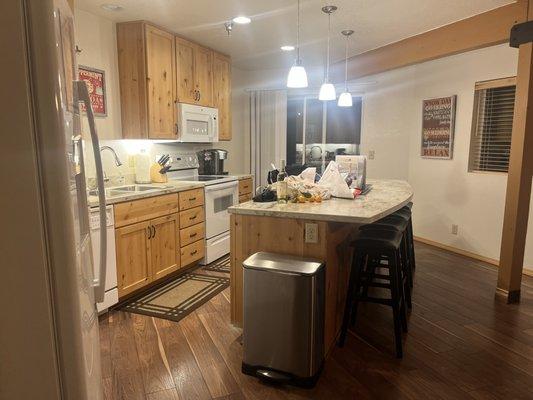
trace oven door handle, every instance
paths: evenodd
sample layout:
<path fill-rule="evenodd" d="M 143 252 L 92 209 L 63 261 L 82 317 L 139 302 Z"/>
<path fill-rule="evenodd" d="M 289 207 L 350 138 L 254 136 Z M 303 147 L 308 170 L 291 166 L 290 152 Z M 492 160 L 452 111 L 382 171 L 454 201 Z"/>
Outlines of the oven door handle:
<path fill-rule="evenodd" d="M 238 185 L 238 181 L 230 181 L 232 182 L 217 184 L 205 186 L 205 191 L 208 192 L 220 190 L 222 190 L 235 187 L 235 189 Z"/>

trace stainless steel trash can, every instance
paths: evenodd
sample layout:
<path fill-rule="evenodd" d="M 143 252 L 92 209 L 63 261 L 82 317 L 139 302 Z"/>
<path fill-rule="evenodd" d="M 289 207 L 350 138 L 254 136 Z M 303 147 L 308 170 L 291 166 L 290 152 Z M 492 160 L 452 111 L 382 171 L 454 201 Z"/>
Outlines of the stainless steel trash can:
<path fill-rule="evenodd" d="M 243 355 L 242 372 L 265 380 L 309 387 L 315 384 L 322 369 L 324 357 L 324 334 L 325 270 L 323 262 L 317 260 L 264 252 L 258 252 L 243 262 L 244 270 L 243 298 L 244 302 L 243 319 Z"/>

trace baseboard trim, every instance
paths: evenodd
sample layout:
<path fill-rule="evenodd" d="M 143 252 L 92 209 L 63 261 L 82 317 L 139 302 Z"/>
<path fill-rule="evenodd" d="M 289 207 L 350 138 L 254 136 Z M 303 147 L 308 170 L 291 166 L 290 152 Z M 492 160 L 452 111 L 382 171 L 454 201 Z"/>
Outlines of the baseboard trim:
<path fill-rule="evenodd" d="M 414 240 L 419 242 L 439 248 L 457 254 L 473 259 L 480 261 L 499 267 L 499 260 L 490 258 L 471 252 L 452 246 L 447 245 L 439 242 L 417 236 L 414 236 Z M 533 268 L 523 268 L 523 274 L 529 276 L 533 277 Z"/>

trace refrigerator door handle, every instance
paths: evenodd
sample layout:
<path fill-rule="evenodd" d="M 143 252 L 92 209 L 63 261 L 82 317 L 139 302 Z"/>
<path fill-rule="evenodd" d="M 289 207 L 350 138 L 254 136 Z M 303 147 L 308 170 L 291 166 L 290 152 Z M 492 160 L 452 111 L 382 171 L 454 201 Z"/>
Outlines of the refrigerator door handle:
<path fill-rule="evenodd" d="M 78 92 L 78 96 L 85 106 L 89 127 L 95 162 L 96 178 L 98 191 L 100 224 L 100 243 L 99 276 L 94 278 L 94 283 L 93 283 L 95 299 L 96 302 L 103 302 L 105 293 L 105 284 L 107 272 L 107 230 L 106 205 L 103 169 L 102 165 L 99 141 L 96 129 L 93 111 L 88 91 L 84 81 L 74 81 Z"/>

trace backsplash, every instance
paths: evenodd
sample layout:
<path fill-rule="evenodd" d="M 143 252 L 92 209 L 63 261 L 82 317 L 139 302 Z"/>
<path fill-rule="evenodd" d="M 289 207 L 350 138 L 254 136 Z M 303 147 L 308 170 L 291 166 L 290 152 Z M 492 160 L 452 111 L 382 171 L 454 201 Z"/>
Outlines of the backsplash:
<path fill-rule="evenodd" d="M 157 155 L 172 153 L 179 151 L 188 151 L 195 152 L 203 149 L 216 147 L 217 144 L 207 143 L 202 144 L 196 143 L 179 143 L 173 142 L 165 143 L 148 140 L 100 140 L 100 146 L 108 146 L 114 149 L 122 164 L 121 166 L 117 167 L 111 152 L 105 151 L 101 153 L 103 168 L 106 175 L 109 179 L 109 185 L 128 184 L 134 183 L 134 171 L 133 156 L 139 153 L 143 148 L 149 155 L 154 163 Z M 89 186 L 92 186 L 96 175 L 94 159 L 91 142 L 89 141 L 84 141 L 84 159 L 86 176 Z"/>

